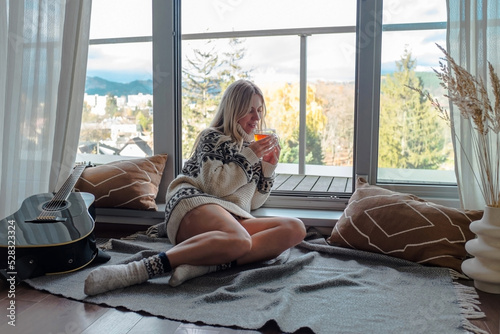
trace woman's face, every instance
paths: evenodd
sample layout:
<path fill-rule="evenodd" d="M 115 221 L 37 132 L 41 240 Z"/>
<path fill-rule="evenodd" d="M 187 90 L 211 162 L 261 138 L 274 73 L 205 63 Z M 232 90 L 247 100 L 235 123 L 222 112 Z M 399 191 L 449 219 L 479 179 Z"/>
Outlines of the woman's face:
<path fill-rule="evenodd" d="M 254 93 L 250 102 L 250 106 L 247 115 L 237 121 L 245 131 L 245 132 L 249 134 L 254 132 L 257 127 L 259 122 L 262 117 L 263 109 L 263 102 L 260 96 Z"/>

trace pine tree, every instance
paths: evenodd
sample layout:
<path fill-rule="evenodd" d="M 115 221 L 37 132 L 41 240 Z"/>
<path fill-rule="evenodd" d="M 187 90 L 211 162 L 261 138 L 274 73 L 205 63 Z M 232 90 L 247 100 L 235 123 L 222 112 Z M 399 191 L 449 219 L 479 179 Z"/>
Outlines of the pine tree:
<path fill-rule="evenodd" d="M 406 85 L 423 89 L 423 83 L 415 74 L 416 60 L 412 58 L 411 52 L 406 49 L 400 60 L 396 62 L 397 69 L 392 75 L 387 75 L 382 83 L 379 135 L 379 167 L 386 168 L 415 169 L 437 169 L 448 159 L 445 150 L 444 123 L 424 100 L 420 93 L 407 89 Z"/>
<path fill-rule="evenodd" d="M 212 40 L 207 41 L 203 48 L 195 49 L 192 56 L 186 58 L 186 65 L 183 69 L 183 93 L 182 108 L 183 112 L 182 117 L 182 151 L 183 158 L 187 158 L 191 152 L 195 140 L 200 131 L 207 128 L 214 116 L 223 93 L 229 84 L 241 78 L 250 78 L 249 72 L 243 70 L 239 63 L 245 54 L 245 48 L 241 45 L 243 40 L 235 39 L 229 39 L 229 49 L 222 52 L 215 47 Z"/>

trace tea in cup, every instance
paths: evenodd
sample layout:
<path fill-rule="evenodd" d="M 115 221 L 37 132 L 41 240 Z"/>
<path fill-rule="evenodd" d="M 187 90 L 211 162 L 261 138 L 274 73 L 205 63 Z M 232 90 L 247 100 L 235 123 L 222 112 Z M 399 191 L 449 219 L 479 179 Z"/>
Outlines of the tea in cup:
<path fill-rule="evenodd" d="M 276 133 L 275 129 L 258 129 L 254 131 L 254 140 L 257 141 L 262 139 L 266 137 L 271 135 L 275 135 Z"/>

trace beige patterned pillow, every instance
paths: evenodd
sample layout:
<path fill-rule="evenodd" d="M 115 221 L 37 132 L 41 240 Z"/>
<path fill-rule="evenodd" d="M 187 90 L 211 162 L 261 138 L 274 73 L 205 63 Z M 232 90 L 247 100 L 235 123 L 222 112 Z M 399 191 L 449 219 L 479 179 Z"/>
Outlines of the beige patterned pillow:
<path fill-rule="evenodd" d="M 482 211 L 464 211 L 447 207 L 429 202 L 410 194 L 399 193 L 368 184 L 363 178 L 357 179 L 356 190 L 350 199 L 347 207 L 335 226 L 327 241 L 331 244 L 384 254 L 423 264 L 446 267 L 461 271 L 461 263 L 466 257 L 465 242 L 476 236 L 469 230 L 469 223 L 482 217 Z"/>
<path fill-rule="evenodd" d="M 95 197 L 94 203 L 95 207 L 108 207 L 124 208 L 144 210 L 157 210 L 157 206 L 155 201 L 158 191 L 158 186 L 161 180 L 163 172 L 167 159 L 167 154 L 159 154 L 151 157 L 127 160 L 123 160 L 85 169 L 75 186 L 76 191 L 92 193 Z"/>

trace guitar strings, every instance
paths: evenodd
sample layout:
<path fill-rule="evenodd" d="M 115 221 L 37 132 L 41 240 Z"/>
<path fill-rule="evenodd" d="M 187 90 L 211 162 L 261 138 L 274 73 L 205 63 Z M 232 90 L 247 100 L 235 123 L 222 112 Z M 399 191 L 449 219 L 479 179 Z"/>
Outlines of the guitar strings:
<path fill-rule="evenodd" d="M 51 218 L 54 216 L 52 212 L 56 210 L 59 206 L 67 197 L 66 192 L 69 196 L 69 192 L 73 186 L 74 180 L 78 178 L 74 175 L 79 173 L 78 177 L 81 175 L 85 166 L 81 165 L 76 167 L 75 166 L 75 170 L 70 178 L 68 178 L 59 191 L 55 195 L 47 204 L 40 214 L 38 218 L 42 220 L 46 220 Z"/>
<path fill-rule="evenodd" d="M 44 209 L 42 206 L 42 210 L 37 219 L 38 220 L 48 220 L 54 217 L 53 211 L 56 211 L 60 204 L 64 202 L 67 198 L 74 185 L 83 172 L 87 165 L 84 164 L 76 166 L 71 176 L 67 179 L 59 191 L 55 195 L 47 204 Z"/>

